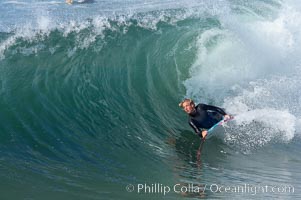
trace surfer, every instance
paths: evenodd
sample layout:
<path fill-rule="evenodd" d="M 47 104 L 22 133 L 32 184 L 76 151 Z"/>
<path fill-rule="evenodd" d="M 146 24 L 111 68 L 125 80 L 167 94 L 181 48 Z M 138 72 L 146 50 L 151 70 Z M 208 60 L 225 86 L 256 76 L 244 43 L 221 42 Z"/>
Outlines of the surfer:
<path fill-rule="evenodd" d="M 223 119 L 228 119 L 232 117 L 226 113 L 223 109 L 211 105 L 201 104 L 201 103 L 196 106 L 192 99 L 184 99 L 179 105 L 189 116 L 189 125 L 192 127 L 196 134 L 202 138 L 205 138 L 207 134 L 207 130 L 209 129 L 218 122 Z"/>

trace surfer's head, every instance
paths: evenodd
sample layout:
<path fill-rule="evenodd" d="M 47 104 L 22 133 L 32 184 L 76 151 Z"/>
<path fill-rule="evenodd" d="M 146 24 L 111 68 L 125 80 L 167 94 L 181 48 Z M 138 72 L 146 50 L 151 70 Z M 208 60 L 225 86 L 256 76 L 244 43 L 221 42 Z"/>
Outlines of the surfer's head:
<path fill-rule="evenodd" d="M 189 114 L 193 113 L 195 110 L 195 102 L 194 104 L 193 100 L 189 99 L 184 99 L 180 104 L 179 102 L 179 106 L 182 107 L 185 112 Z"/>

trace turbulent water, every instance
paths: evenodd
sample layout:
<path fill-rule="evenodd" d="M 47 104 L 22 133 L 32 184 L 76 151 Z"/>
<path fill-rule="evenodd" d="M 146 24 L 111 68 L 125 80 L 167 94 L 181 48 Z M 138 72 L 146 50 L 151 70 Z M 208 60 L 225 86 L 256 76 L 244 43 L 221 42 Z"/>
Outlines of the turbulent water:
<path fill-rule="evenodd" d="M 250 199 L 265 198 L 296 199 L 301 197 L 300 189 L 301 179 L 300 137 L 301 127 L 301 49 L 301 6 L 299 1 L 261 0 L 170 1 L 114 0 L 75 1 L 71 6 L 62 1 L 34 0 L 2 0 L 0 6 L 0 199 L 10 200 L 21 199 L 81 199 L 209 199 Z M 197 103 L 201 102 L 223 107 L 236 118 L 230 123 L 221 132 L 201 145 L 200 140 L 193 133 L 187 122 L 187 117 L 177 104 L 185 97 L 193 98 Z"/>

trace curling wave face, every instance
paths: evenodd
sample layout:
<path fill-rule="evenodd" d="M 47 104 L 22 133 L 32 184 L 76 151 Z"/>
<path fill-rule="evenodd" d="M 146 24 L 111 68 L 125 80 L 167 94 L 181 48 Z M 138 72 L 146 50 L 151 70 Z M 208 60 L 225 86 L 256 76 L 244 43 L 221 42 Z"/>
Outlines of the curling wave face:
<path fill-rule="evenodd" d="M 299 79 L 300 58 L 300 9 L 293 6 L 294 2 L 285 3 L 276 1 L 254 1 L 249 3 L 238 1 L 221 1 L 209 3 L 205 1 L 151 1 L 147 3 L 140 1 L 107 1 L 70 5 L 55 1 L 40 3 L 34 2 L 6 1 L 1 3 L 0 13 L 7 13 L 10 8 L 9 17 L 0 17 L 0 105 L 1 109 L 0 118 L 1 181 L 8 184 L 2 187 L 4 196 L 10 199 L 31 198 L 41 199 L 50 194 L 48 198 L 81 199 L 95 199 L 142 198 L 130 193 L 125 194 L 124 187 L 129 183 L 159 182 L 171 185 L 177 182 L 213 182 L 222 177 L 222 181 L 240 184 L 242 177 L 246 182 L 262 180 L 268 183 L 284 180 L 293 185 L 299 182 L 292 177 L 300 177 L 300 173 L 296 171 L 299 160 L 300 105 Z M 209 140 L 204 147 L 201 160 L 196 156 L 199 148 L 199 142 L 186 123 L 185 114 L 180 111 L 176 104 L 185 96 L 192 97 L 197 101 L 219 105 L 236 116 L 236 121 L 225 129 L 224 138 Z M 282 155 L 264 164 L 264 169 L 255 170 L 268 156 Z M 222 197 L 226 194 L 213 194 L 209 192 L 212 197 Z M 23 192 L 16 194 L 12 192 L 21 188 Z M 241 160 L 247 160 L 249 165 L 242 164 Z M 280 167 L 274 163 L 282 163 Z M 274 197 L 272 193 L 266 196 Z"/>

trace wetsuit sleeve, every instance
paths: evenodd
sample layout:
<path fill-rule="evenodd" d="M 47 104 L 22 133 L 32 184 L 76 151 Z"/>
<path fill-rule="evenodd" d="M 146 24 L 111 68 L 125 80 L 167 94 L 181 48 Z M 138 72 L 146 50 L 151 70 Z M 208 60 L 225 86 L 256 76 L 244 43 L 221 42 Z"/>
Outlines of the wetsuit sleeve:
<path fill-rule="evenodd" d="M 197 128 L 195 124 L 194 124 L 190 119 L 189 124 L 193 129 L 198 136 L 202 137 L 201 131 Z"/>
<path fill-rule="evenodd" d="M 213 106 L 204 104 L 202 104 L 202 108 L 205 110 L 209 110 L 217 112 L 223 115 L 224 115 L 228 114 L 222 109 L 218 107 Z"/>

